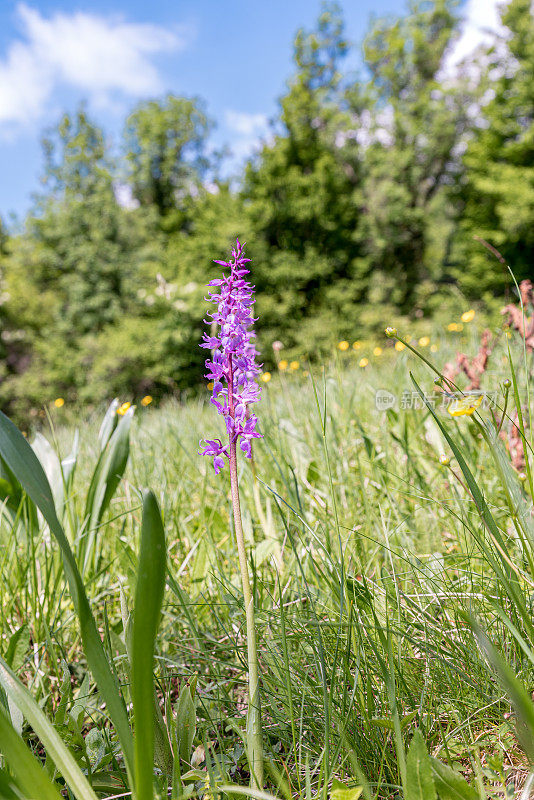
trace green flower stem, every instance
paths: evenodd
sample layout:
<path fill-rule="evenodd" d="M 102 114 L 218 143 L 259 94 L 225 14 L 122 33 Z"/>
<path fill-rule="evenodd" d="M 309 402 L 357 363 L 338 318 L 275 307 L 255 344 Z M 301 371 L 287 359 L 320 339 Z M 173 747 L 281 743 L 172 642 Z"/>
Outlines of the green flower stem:
<path fill-rule="evenodd" d="M 229 459 L 233 513 L 246 616 L 248 671 L 247 741 L 251 770 L 251 788 L 262 791 L 264 782 L 262 729 L 261 722 L 261 706 L 254 606 L 254 601 L 251 590 L 241 515 L 237 467 L 237 460 L 236 443 L 232 442 L 229 448 Z"/>

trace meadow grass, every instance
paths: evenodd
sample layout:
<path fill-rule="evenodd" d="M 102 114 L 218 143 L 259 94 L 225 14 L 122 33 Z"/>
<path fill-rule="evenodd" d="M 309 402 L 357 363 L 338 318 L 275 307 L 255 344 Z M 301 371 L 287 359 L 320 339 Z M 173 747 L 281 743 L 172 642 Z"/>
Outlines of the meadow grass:
<path fill-rule="evenodd" d="M 399 408 L 403 391 L 432 393 L 435 374 L 409 351 L 386 348 L 366 369 L 356 366 L 363 353 L 338 352 L 326 370 L 282 372 L 265 385 L 258 413 L 264 438 L 255 444 L 254 465 L 242 458 L 239 465 L 243 515 L 257 616 L 267 780 L 266 793 L 285 798 L 443 798 L 527 797 L 534 736 L 530 692 L 533 687 L 534 629 L 532 622 L 534 535 L 529 479 L 512 468 L 505 444 L 495 432 L 500 413 L 480 408 L 476 416 L 453 419 L 443 410 Z M 105 651 L 131 719 L 136 693 L 131 667 L 144 651 L 140 633 L 132 652 L 132 632 L 145 604 L 160 614 L 149 588 L 139 589 L 139 554 L 149 527 L 145 487 L 152 489 L 161 510 L 166 539 L 167 569 L 161 617 L 156 638 L 155 792 L 162 796 L 236 794 L 248 781 L 245 727 L 246 640 L 228 481 L 197 454 L 201 432 L 216 431 L 217 421 L 205 397 L 182 405 L 170 401 L 158 409 L 140 409 L 127 423 L 130 444 L 127 470 L 124 447 L 104 472 L 98 435 L 102 415 L 95 412 L 81 427 L 73 475 L 59 474 L 54 449 L 64 458 L 71 450 L 74 431 L 57 412 L 37 452 L 52 483 L 56 508 L 85 586 Z M 132 787 L 126 746 L 101 689 L 96 691 L 57 543 L 44 520 L 4 465 L 0 561 L 3 664 L 21 679 L 98 797 L 124 796 Z M 4 716 L 44 766 L 50 783 L 79 798 L 74 771 L 69 781 L 61 754 L 52 754 L 52 737 L 11 694 L 7 671 L 2 679 Z M 522 408 L 527 453 L 530 433 L 525 357 L 521 344 L 502 336 L 482 388 L 497 392 L 497 405 Z M 17 739 L 0 727 L 0 749 L 6 758 L 0 773 L 0 796 L 29 798 Z M 376 390 L 394 392 L 398 403 L 388 411 L 376 410 Z M 443 339 L 432 360 L 439 368 L 452 355 L 454 344 Z M 474 353 L 479 338 L 473 332 L 461 345 Z M 138 766 L 144 754 L 136 751 L 132 762 Z"/>

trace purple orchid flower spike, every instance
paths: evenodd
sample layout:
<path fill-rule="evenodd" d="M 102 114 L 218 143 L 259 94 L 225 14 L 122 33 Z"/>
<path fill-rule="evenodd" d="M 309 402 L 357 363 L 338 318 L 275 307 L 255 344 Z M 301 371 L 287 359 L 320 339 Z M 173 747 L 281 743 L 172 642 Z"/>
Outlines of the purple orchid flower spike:
<path fill-rule="evenodd" d="M 246 613 L 248 676 L 247 747 L 251 771 L 251 787 L 263 791 L 263 751 L 261 715 L 260 685 L 253 597 L 251 589 L 241 515 L 237 465 L 237 443 L 246 458 L 252 459 L 252 440 L 261 436 L 257 429 L 258 418 L 250 411 L 250 406 L 259 400 L 259 389 L 256 379 L 261 367 L 256 363 L 257 354 L 253 324 L 254 287 L 244 279 L 249 272 L 246 266 L 251 260 L 244 258 L 244 245 L 237 240 L 232 252 L 232 260 L 214 262 L 228 268 L 229 273 L 209 282 L 209 300 L 216 305 L 216 310 L 209 313 L 205 321 L 210 327 L 210 334 L 205 333 L 200 347 L 211 350 L 211 358 L 206 361 L 206 378 L 214 382 L 211 401 L 224 420 L 228 436 L 226 445 L 219 439 L 207 439 L 200 442 L 201 454 L 212 457 L 215 471 L 217 475 L 228 460 L 235 532 Z"/>
<path fill-rule="evenodd" d="M 212 350 L 212 357 L 206 361 L 207 372 L 205 377 L 213 381 L 212 402 L 219 414 L 224 417 L 230 445 L 224 445 L 218 440 L 205 440 L 201 454 L 213 457 L 216 474 L 223 467 L 231 446 L 239 443 L 241 451 L 249 458 L 251 457 L 251 440 L 262 435 L 256 430 L 258 418 L 248 410 L 249 406 L 258 401 L 260 389 L 255 379 L 261 370 L 256 360 L 258 354 L 254 343 L 255 334 L 252 329 L 255 319 L 252 315 L 254 301 L 254 287 L 243 278 L 250 272 L 246 266 L 251 260 L 244 257 L 244 245 L 237 240 L 232 252 L 232 260 L 228 262 L 216 260 L 217 264 L 229 268 L 229 275 L 209 281 L 209 300 L 217 306 L 215 311 L 208 313 L 206 322 L 211 328 L 215 322 L 218 330 L 216 335 L 204 333 L 200 347 Z"/>

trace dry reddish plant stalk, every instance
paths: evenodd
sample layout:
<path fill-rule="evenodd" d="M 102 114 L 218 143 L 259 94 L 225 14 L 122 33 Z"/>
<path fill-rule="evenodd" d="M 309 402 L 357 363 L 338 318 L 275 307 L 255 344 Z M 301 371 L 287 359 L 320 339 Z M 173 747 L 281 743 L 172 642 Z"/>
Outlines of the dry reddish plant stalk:
<path fill-rule="evenodd" d="M 526 349 L 530 352 L 534 351 L 534 288 L 532 282 L 527 279 L 522 281 L 519 287 L 522 304 L 523 305 L 519 307 L 509 303 L 502 311 L 502 315 L 508 315 L 508 325 L 518 331 L 525 342 Z M 527 316 L 530 309 L 530 314 L 527 318 Z"/>
<path fill-rule="evenodd" d="M 487 328 L 483 333 L 480 347 L 476 356 L 470 360 L 466 354 L 458 352 L 456 356 L 456 363 L 452 362 L 447 362 L 444 366 L 442 372 L 446 383 L 451 390 L 455 390 L 454 380 L 462 370 L 469 379 L 469 384 L 465 387 L 465 391 L 480 390 L 480 380 L 486 369 L 488 361 L 492 351 L 490 345 L 492 336 L 490 332 Z"/>
<path fill-rule="evenodd" d="M 502 315 L 507 315 L 507 324 L 519 333 L 525 343 L 526 351 L 534 352 L 534 288 L 532 282 L 527 279 L 521 282 L 519 286 L 521 301 L 520 307 L 509 303 L 502 311 Z M 517 410 L 512 417 L 508 437 L 501 431 L 501 436 L 507 443 L 512 463 L 515 469 L 521 472 L 526 468 L 526 462 L 524 444 L 519 427 L 519 420 Z M 526 413 L 524 419 L 529 418 Z"/>
<path fill-rule="evenodd" d="M 458 352 L 456 356 L 456 362 L 447 362 L 444 366 L 442 371 L 444 382 L 450 390 L 455 391 L 454 380 L 462 371 L 470 381 L 465 388 L 466 392 L 480 389 L 481 379 L 487 368 L 489 359 L 491 355 L 491 333 L 487 328 L 483 333 L 480 347 L 477 355 L 471 360 L 466 354 Z M 516 410 L 511 417 L 507 426 L 500 431 L 499 436 L 504 441 L 509 452 L 512 465 L 519 472 L 523 472 L 525 468 L 525 455 L 524 446 L 519 427 L 519 419 Z M 528 323 L 524 318 L 522 309 L 510 304 L 502 311 L 509 314 L 509 324 L 525 337 L 526 346 L 529 351 L 534 350 L 534 310 Z M 526 280 L 519 285 L 524 311 L 530 306 L 534 308 L 534 287 L 530 281 Z"/>
<path fill-rule="evenodd" d="M 513 467 L 519 472 L 523 472 L 526 466 L 526 461 L 525 456 L 524 445 L 519 426 L 519 418 L 516 410 L 512 416 L 510 430 L 508 436 L 501 429 L 500 436 L 507 445 Z"/>

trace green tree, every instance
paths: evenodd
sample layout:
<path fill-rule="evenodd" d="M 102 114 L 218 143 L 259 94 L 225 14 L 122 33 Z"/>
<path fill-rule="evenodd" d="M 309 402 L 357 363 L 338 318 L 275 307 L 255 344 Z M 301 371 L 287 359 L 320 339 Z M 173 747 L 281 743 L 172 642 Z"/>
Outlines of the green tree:
<path fill-rule="evenodd" d="M 22 377 L 4 388 L 17 403 L 32 403 L 38 407 L 57 393 L 75 395 L 88 382 L 96 338 L 118 324 L 134 300 L 136 264 L 139 241 L 137 227 L 132 227 L 127 212 L 117 204 L 113 186 L 114 176 L 103 135 L 81 108 L 72 118 L 66 114 L 57 129 L 44 140 L 45 161 L 44 191 L 34 212 L 27 218 L 24 232 L 14 240 L 5 268 L 7 288 L 10 295 L 7 310 L 26 332 L 26 368 Z"/>
<path fill-rule="evenodd" d="M 117 202 L 114 191 L 114 166 L 110 159 L 102 131 L 92 123 L 82 108 L 72 119 L 66 114 L 55 133 L 44 140 L 46 162 L 45 185 L 49 191 L 41 200 L 39 213 L 29 222 L 40 248 L 41 281 L 53 284 L 60 303 L 60 318 L 57 327 L 68 335 L 83 336 L 96 333 L 119 318 L 132 298 L 130 257 L 132 252 L 132 233 L 127 223 L 127 216 Z"/>
<path fill-rule="evenodd" d="M 143 103 L 137 107 L 127 119 L 125 134 L 126 157 L 130 170 L 130 178 L 134 196 L 142 205 L 155 207 L 160 217 L 167 217 L 166 228 L 182 228 L 191 216 L 191 207 L 210 164 L 206 148 L 206 143 L 211 125 L 198 101 L 169 95 L 163 99 Z"/>
<path fill-rule="evenodd" d="M 490 50 L 485 78 L 480 85 L 489 99 L 480 110 L 476 127 L 465 154 L 460 196 L 463 204 L 456 241 L 456 276 L 461 286 L 468 294 L 489 299 L 495 295 L 502 295 L 505 287 L 510 285 L 510 276 L 505 266 L 473 239 L 480 236 L 503 253 L 518 279 L 533 276 L 534 252 L 534 19 L 530 0 L 512 0 L 502 7 L 501 18 L 509 34 Z"/>
<path fill-rule="evenodd" d="M 133 314 L 125 315 L 109 336 L 100 336 L 95 344 L 94 363 L 90 377 L 93 392 L 117 394 L 127 390 L 136 396 L 148 393 L 158 398 L 170 394 L 182 396 L 202 385 L 206 352 L 198 346 L 205 328 L 206 302 L 206 285 L 218 268 L 213 263 L 213 258 L 224 257 L 236 236 L 242 236 L 245 230 L 242 204 L 238 195 L 222 184 L 215 193 L 203 192 L 195 200 L 195 213 L 188 231 L 173 231 L 146 245 L 140 263 L 140 288 L 138 292 L 138 306 Z M 143 209 L 133 212 L 136 217 Z"/>
<path fill-rule="evenodd" d="M 289 84 L 289 91 L 281 100 L 280 123 L 272 143 L 264 146 L 257 160 L 247 167 L 243 192 L 251 223 L 251 255 L 257 256 L 254 273 L 259 293 L 258 308 L 264 342 L 282 337 L 285 344 L 308 352 L 312 344 L 326 343 L 352 325 L 350 318 L 354 304 L 365 295 L 365 266 L 360 259 L 360 245 L 357 234 L 358 204 L 356 200 L 360 182 L 359 146 L 353 136 L 344 134 L 350 124 L 344 104 L 340 69 L 348 48 L 338 7 L 329 4 L 319 18 L 317 29 L 310 33 L 299 31 L 296 37 L 294 55 L 296 72 Z"/>
<path fill-rule="evenodd" d="M 453 84 L 441 75 L 444 59 L 456 33 L 458 21 L 454 11 L 455 3 L 448 0 L 434 0 L 414 5 L 405 17 L 377 21 L 364 42 L 365 62 L 372 76 L 368 89 L 371 113 L 366 125 L 367 144 L 362 204 L 362 235 L 373 276 L 374 289 L 370 298 L 377 304 L 387 299 L 408 312 L 442 276 L 448 237 L 452 230 L 452 214 L 444 190 L 451 183 L 458 168 L 454 152 L 466 128 L 466 95 L 463 86 L 457 82 Z M 441 244 L 436 249 L 435 234 L 445 215 L 450 219 L 441 235 Z M 362 104 L 357 94 L 357 110 Z"/>

